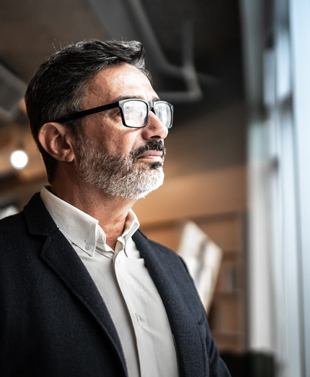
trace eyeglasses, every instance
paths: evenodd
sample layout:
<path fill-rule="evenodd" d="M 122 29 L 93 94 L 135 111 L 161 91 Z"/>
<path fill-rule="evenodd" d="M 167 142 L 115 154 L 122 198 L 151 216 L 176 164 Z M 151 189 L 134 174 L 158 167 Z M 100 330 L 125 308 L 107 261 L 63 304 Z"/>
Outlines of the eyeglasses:
<path fill-rule="evenodd" d="M 173 119 L 173 105 L 165 101 L 146 101 L 139 99 L 124 99 L 111 104 L 97 107 L 90 109 L 69 114 L 53 121 L 59 123 L 63 123 L 103 111 L 119 107 L 121 111 L 122 122 L 124 126 L 132 128 L 142 128 L 147 125 L 149 116 L 149 111 L 152 110 L 159 120 L 169 129 L 172 127 Z"/>

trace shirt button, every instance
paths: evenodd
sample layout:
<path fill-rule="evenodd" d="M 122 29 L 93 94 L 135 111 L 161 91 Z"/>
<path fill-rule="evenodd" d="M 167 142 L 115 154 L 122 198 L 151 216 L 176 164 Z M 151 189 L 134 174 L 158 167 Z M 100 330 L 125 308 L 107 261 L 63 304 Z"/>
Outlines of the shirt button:
<path fill-rule="evenodd" d="M 141 318 L 137 313 L 136 313 L 135 313 L 137 322 L 140 326 Z"/>
<path fill-rule="evenodd" d="M 90 250 L 92 246 L 92 244 L 86 243 L 85 248 L 86 250 Z"/>

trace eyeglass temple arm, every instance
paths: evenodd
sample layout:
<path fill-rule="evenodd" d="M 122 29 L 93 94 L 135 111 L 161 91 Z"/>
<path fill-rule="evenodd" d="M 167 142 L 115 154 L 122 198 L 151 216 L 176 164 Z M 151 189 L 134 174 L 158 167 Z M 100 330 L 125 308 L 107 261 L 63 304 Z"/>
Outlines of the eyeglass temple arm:
<path fill-rule="evenodd" d="M 69 114 L 63 117 L 57 119 L 52 122 L 60 123 L 64 123 L 73 120 L 89 115 L 114 108 L 118 107 L 119 106 L 119 102 L 115 102 L 115 103 L 107 105 L 105 105 L 97 107 L 87 110 L 77 112 Z"/>

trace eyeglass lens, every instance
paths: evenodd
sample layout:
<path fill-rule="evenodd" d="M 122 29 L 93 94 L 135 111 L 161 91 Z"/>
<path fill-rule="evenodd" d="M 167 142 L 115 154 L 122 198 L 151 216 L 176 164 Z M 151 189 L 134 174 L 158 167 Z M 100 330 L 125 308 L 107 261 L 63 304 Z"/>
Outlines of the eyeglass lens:
<path fill-rule="evenodd" d="M 146 103 L 142 101 L 128 100 L 123 105 L 123 113 L 126 125 L 130 127 L 136 128 L 145 126 L 147 122 L 148 112 L 148 107 Z M 155 102 L 154 105 L 155 109 L 154 110 L 156 115 L 159 119 L 167 128 L 171 128 L 171 121 L 172 116 L 170 106 L 163 102 Z"/>
<path fill-rule="evenodd" d="M 124 103 L 123 108 L 123 112 L 125 120 L 126 125 L 130 127 L 142 127 L 146 124 L 147 116 L 147 108 L 148 110 L 146 103 L 145 103 L 141 101 L 129 101 Z"/>
<path fill-rule="evenodd" d="M 169 106 L 165 103 L 164 102 L 160 102 L 156 103 L 155 101 L 154 105 L 155 109 L 154 108 L 155 112 L 156 115 L 163 124 L 168 128 L 170 128 L 171 124 L 171 110 Z"/>

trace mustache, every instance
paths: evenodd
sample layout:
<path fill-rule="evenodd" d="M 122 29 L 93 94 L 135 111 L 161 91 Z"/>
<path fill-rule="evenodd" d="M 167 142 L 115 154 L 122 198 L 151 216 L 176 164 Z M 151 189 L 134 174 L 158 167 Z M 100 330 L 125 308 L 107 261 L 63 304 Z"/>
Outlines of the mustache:
<path fill-rule="evenodd" d="M 146 151 L 153 150 L 160 151 L 164 154 L 162 154 L 162 158 L 163 160 L 166 154 L 166 149 L 162 141 L 152 140 L 154 141 L 147 142 L 147 144 L 138 148 L 130 153 L 133 160 L 134 161 L 142 154 Z"/>

